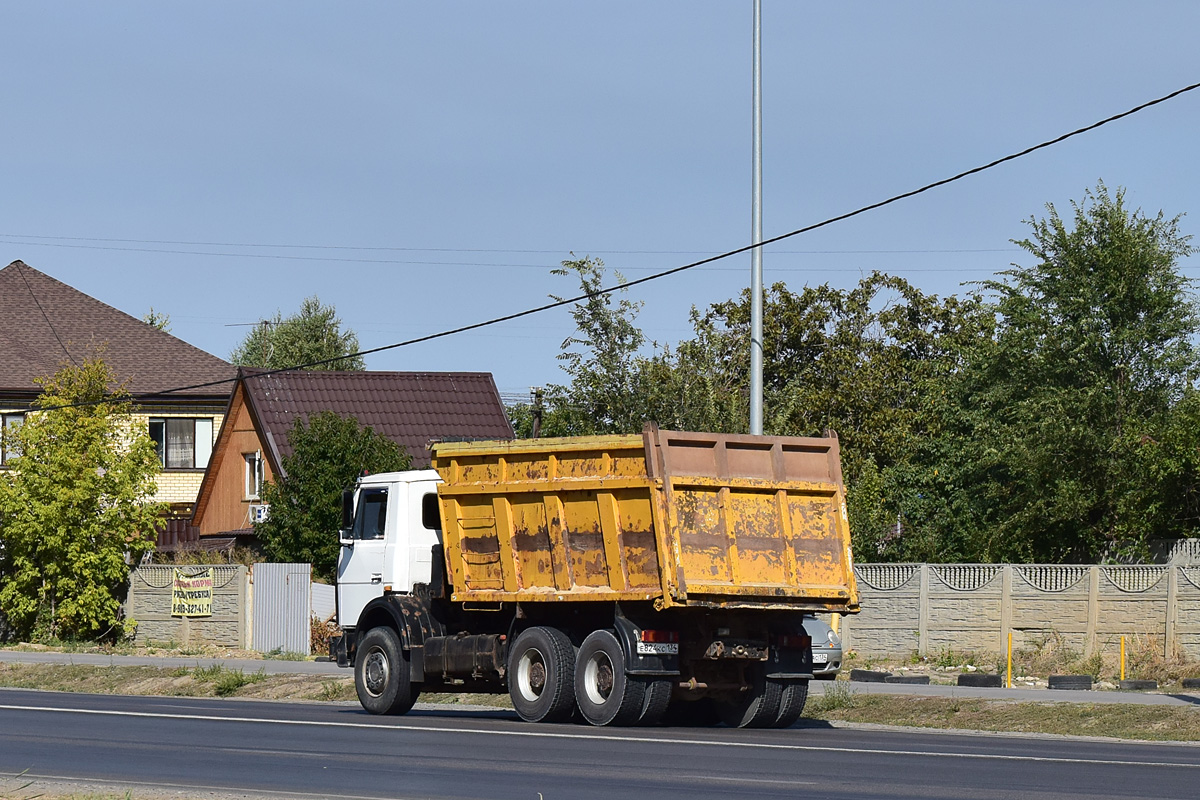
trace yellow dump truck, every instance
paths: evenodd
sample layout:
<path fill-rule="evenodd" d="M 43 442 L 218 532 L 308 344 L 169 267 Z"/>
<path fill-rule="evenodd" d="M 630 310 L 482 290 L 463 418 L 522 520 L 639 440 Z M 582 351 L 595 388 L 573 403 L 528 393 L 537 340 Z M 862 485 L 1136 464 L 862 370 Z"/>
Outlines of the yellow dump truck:
<path fill-rule="evenodd" d="M 353 666 L 361 705 L 373 713 L 405 713 L 421 691 L 509 692 L 516 712 L 527 721 L 564 721 L 576 712 L 595 725 L 658 724 L 667 714 L 713 713 L 730 726 L 790 726 L 803 710 L 813 669 L 811 639 L 804 627 L 805 613 L 858 611 L 837 439 L 666 432 L 650 425 L 643 434 L 435 445 L 432 470 L 366 476 L 345 496 L 337 593 L 343 635 L 331 641 L 331 654 L 341 666 Z"/>

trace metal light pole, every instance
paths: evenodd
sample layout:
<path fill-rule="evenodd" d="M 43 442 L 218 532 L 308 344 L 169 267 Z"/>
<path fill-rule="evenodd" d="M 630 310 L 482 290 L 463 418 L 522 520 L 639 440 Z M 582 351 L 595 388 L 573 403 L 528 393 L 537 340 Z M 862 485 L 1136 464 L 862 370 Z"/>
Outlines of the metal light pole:
<path fill-rule="evenodd" d="M 763 433 L 763 279 L 761 247 L 755 247 L 751 252 L 751 340 L 749 433 L 759 435 Z M 753 0 L 753 102 L 752 106 L 753 128 L 752 167 L 752 243 L 758 246 L 762 241 L 762 200 L 761 91 L 761 0 Z"/>

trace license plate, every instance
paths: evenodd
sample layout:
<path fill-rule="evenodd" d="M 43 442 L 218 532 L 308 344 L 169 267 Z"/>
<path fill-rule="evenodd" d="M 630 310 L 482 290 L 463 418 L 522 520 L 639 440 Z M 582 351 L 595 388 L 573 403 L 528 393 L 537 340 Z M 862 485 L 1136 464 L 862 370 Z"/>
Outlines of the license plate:
<path fill-rule="evenodd" d="M 813 664 L 826 664 L 828 661 L 828 653 L 813 653 Z"/>
<path fill-rule="evenodd" d="M 679 648 L 678 643 L 657 643 L 637 642 L 637 653 L 640 655 L 677 655 Z"/>

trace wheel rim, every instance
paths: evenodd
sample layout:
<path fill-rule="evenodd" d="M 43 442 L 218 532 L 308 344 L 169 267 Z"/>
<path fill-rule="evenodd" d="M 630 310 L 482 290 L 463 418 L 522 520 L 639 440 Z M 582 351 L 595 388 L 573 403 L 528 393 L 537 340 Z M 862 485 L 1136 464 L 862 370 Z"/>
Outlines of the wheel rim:
<path fill-rule="evenodd" d="M 531 702 L 536 701 L 541 697 L 546 685 L 548 672 L 545 655 L 533 647 L 521 654 L 517 668 L 517 686 L 522 697 Z"/>
<path fill-rule="evenodd" d="M 387 687 L 390 674 L 390 665 L 386 655 L 380 647 L 373 647 L 367 654 L 364 667 L 364 683 L 366 691 L 373 697 L 381 696 Z"/>
<path fill-rule="evenodd" d="M 611 661 L 607 654 L 602 651 L 598 651 L 590 656 L 584 668 L 584 691 L 589 702 L 597 706 L 605 704 L 611 695 L 614 685 L 614 669 Z"/>

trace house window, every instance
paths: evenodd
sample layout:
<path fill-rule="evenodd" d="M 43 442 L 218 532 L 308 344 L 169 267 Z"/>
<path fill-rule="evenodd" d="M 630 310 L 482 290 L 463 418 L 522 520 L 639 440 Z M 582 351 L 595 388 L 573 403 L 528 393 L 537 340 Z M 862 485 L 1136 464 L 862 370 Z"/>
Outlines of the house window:
<path fill-rule="evenodd" d="M 9 459 L 20 454 L 14 435 L 17 429 L 24 421 L 24 413 L 0 414 L 0 465 L 7 464 Z"/>
<path fill-rule="evenodd" d="M 245 469 L 245 498 L 255 500 L 260 498 L 264 479 L 264 466 L 261 451 L 251 453 L 244 453 Z"/>
<path fill-rule="evenodd" d="M 212 450 L 213 418 L 150 418 L 149 423 L 149 431 L 162 465 L 165 469 L 206 469 Z"/>

